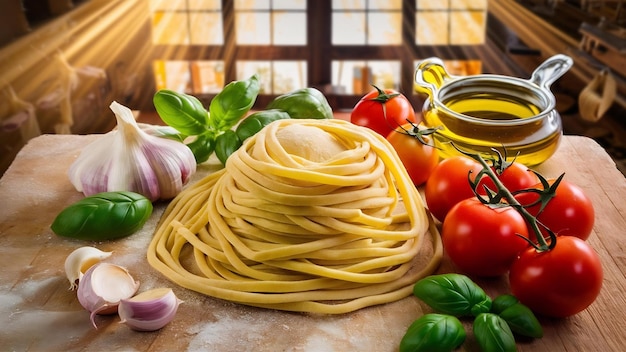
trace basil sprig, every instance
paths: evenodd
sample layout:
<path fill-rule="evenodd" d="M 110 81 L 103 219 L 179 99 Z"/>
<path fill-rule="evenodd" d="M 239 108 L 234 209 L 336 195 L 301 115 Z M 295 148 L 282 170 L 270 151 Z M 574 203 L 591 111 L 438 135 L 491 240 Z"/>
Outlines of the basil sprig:
<path fill-rule="evenodd" d="M 259 76 L 256 74 L 246 80 L 231 82 L 211 101 L 208 112 L 203 106 L 201 102 L 193 96 L 169 90 L 160 90 L 153 96 L 153 102 L 157 112 L 163 121 L 180 132 L 181 138 L 192 151 L 198 164 L 206 161 L 214 152 L 224 166 L 227 158 L 241 146 L 246 139 L 260 131 L 264 127 L 275 120 L 292 118 L 297 119 L 329 119 L 333 118 L 332 110 L 325 97 L 320 91 L 314 88 L 303 88 L 276 97 L 268 106 L 266 110 L 257 112 L 249 116 L 238 125 L 237 124 L 248 112 L 253 107 L 260 90 Z M 233 134 L 233 128 L 236 124 L 236 129 Z"/>
<path fill-rule="evenodd" d="M 197 163 L 205 162 L 215 150 L 219 155 L 230 155 L 228 151 L 236 150 L 240 145 L 240 141 L 227 137 L 217 144 L 217 139 L 223 134 L 231 130 L 244 115 L 252 108 L 260 90 L 259 76 L 255 74 L 246 80 L 232 82 L 225 86 L 211 101 L 208 112 L 196 97 L 184 93 L 180 93 L 170 90 L 160 90 L 153 96 L 153 103 L 158 114 L 165 123 L 181 132 L 183 138 L 194 137 L 187 145 L 192 151 Z M 239 143 L 238 145 L 227 143 Z"/>
<path fill-rule="evenodd" d="M 460 345 L 464 340 L 465 332 L 460 322 L 456 324 L 458 317 L 470 317 L 474 318 L 473 327 L 473 335 L 483 351 L 487 352 L 496 351 L 500 352 L 514 351 L 516 347 L 515 335 L 536 338 L 542 338 L 543 334 L 542 326 L 531 310 L 520 302 L 515 296 L 508 294 L 501 294 L 493 300 L 475 283 L 467 276 L 455 273 L 432 275 L 419 280 L 414 287 L 414 295 L 419 298 L 436 311 L 423 316 L 412 324 L 408 329 L 400 344 L 400 351 L 451 351 Z"/>

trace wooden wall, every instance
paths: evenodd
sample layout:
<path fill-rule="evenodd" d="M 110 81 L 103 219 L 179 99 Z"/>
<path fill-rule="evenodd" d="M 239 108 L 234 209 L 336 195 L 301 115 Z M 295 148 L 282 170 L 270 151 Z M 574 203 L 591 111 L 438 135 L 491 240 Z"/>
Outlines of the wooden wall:
<path fill-rule="evenodd" d="M 19 33 L 21 27 L 15 25 L 11 31 L 2 31 L 4 44 L 0 48 L 0 145 L 0 175 L 4 172 L 19 150 L 27 140 L 41 133 L 70 133 L 81 134 L 107 132 L 114 116 L 107 107 L 113 99 L 132 108 L 145 104 L 140 101 L 152 96 L 144 92 L 153 92 L 149 58 L 151 49 L 150 38 L 150 21 L 147 0 L 89 0 L 72 6 L 63 13 L 47 20 L 37 23 L 35 28 L 26 28 L 26 33 Z M 14 23 L 23 24 L 24 16 L 20 16 L 14 0 L 3 0 L 0 10 L 13 11 L 13 16 L 2 13 L 2 22 L 8 17 L 14 17 Z"/>

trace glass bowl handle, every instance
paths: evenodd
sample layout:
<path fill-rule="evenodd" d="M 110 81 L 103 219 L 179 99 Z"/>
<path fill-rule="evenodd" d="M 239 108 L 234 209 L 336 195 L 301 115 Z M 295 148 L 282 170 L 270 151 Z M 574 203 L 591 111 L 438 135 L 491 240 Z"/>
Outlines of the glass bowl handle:
<path fill-rule="evenodd" d="M 549 58 L 539 65 L 532 74 L 529 81 L 543 88 L 548 89 L 552 83 L 553 83 L 571 68 L 573 64 L 573 60 L 568 56 L 562 54 L 558 54 Z"/>
<path fill-rule="evenodd" d="M 431 57 L 417 63 L 415 73 L 415 87 L 417 92 L 428 94 L 431 98 L 437 94 L 437 92 L 445 82 L 453 78 L 447 71 L 442 60 L 436 57 Z"/>

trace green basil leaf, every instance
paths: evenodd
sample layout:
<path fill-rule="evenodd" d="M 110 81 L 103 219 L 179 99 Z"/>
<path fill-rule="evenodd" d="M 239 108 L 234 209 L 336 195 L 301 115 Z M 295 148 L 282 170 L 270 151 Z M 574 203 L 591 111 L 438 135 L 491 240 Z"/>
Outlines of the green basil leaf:
<path fill-rule="evenodd" d="M 446 352 L 454 350 L 462 344 L 466 338 L 466 333 L 461 322 L 454 316 L 432 313 L 434 314 L 425 314 L 410 325 L 400 343 L 399 352 Z"/>
<path fill-rule="evenodd" d="M 69 206 L 60 212 L 52 223 L 51 228 L 54 233 L 60 236 L 84 240 L 100 241 L 121 238 L 129 235 L 139 230 L 149 218 L 153 209 L 152 203 L 145 197 L 137 193 L 123 191 L 125 192 L 104 192 L 89 196 Z"/>
<path fill-rule="evenodd" d="M 176 129 L 187 136 L 196 135 L 204 133 L 208 127 L 208 113 L 201 103 L 196 97 L 182 93 L 180 93 L 170 90 L 158 90 L 153 97 L 153 103 L 157 112 L 163 121 L 168 125 Z"/>
<path fill-rule="evenodd" d="M 211 102 L 209 108 L 210 116 L 209 123 L 212 129 L 216 131 L 224 131 L 229 129 L 235 125 L 251 108 L 254 104 L 260 90 L 260 84 L 258 75 L 256 74 L 245 80 L 231 82 L 223 88 L 221 92 L 216 95 Z"/>
<path fill-rule="evenodd" d="M 466 275 L 452 274 L 431 275 L 420 280 L 415 284 L 413 291 L 414 295 L 419 298 L 435 310 L 440 312 L 457 316 L 475 316 L 484 312 L 488 312 L 491 308 L 491 300 L 482 289 L 469 278 Z"/>
<path fill-rule="evenodd" d="M 516 297 L 510 294 L 502 294 L 495 298 L 492 303 L 491 312 L 497 314 L 499 314 L 508 308 L 520 302 Z"/>
<path fill-rule="evenodd" d="M 228 130 L 216 137 L 215 153 L 217 157 L 222 163 L 224 166 L 226 163 L 226 161 L 231 154 L 241 147 L 242 143 L 235 132 L 232 130 Z"/>
<path fill-rule="evenodd" d="M 270 123 L 277 120 L 290 118 L 289 114 L 281 110 L 274 109 L 270 110 L 266 110 L 255 112 L 244 119 L 237 127 L 235 131 L 241 142 L 244 142 L 248 138 L 256 134 L 264 127 Z"/>
<path fill-rule="evenodd" d="M 473 325 L 473 332 L 482 352 L 511 352 L 516 351 L 516 344 L 513 334 L 505 320 L 493 313 L 480 313 L 475 319 Z"/>
<path fill-rule="evenodd" d="M 137 123 L 141 130 L 151 135 L 162 138 L 175 140 L 179 142 L 183 142 L 186 136 L 182 134 L 176 129 L 170 126 L 164 126 L 141 123 Z"/>
<path fill-rule="evenodd" d="M 214 152 L 215 146 L 215 138 L 213 133 L 208 132 L 197 136 L 192 142 L 186 144 L 191 150 L 193 154 L 197 164 L 203 163 L 209 159 L 210 155 Z"/>
<path fill-rule="evenodd" d="M 508 325 L 513 332 L 523 336 L 537 338 L 541 338 L 543 335 L 543 328 L 533 312 L 526 306 L 521 303 L 517 303 L 503 310 L 499 315 Z"/>
<path fill-rule="evenodd" d="M 291 118 L 302 119 L 333 119 L 333 112 L 325 96 L 317 89 L 309 87 L 297 90 L 277 97 L 267 106 L 267 109 L 279 109 L 288 113 Z"/>

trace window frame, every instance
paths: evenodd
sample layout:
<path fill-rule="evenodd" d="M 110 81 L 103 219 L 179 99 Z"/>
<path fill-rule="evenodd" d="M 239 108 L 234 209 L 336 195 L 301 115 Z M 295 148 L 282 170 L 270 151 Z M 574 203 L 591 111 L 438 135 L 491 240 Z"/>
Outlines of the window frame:
<path fill-rule="evenodd" d="M 332 45 L 332 29 L 330 25 L 319 25 L 332 22 L 332 0 L 307 0 L 306 6 L 307 26 L 307 45 L 292 45 L 288 46 L 270 45 L 236 45 L 234 1 L 222 0 L 222 6 L 224 45 L 155 45 L 153 58 L 157 60 L 224 60 L 225 83 L 236 80 L 236 61 L 276 61 L 280 60 L 307 61 L 307 86 L 317 88 L 323 92 L 334 110 L 350 110 L 363 95 L 336 95 L 331 91 L 332 60 L 357 60 L 366 61 L 389 60 L 400 61 L 401 80 L 399 84 L 399 90 L 406 95 L 417 109 L 423 104 L 423 98 L 413 93 L 414 60 L 435 56 L 445 60 L 480 60 L 480 48 L 475 45 L 416 45 L 415 40 L 415 17 L 416 9 L 415 0 L 402 0 L 402 45 Z M 277 95 L 259 95 L 254 108 L 262 109 Z M 202 94 L 197 97 L 207 105 L 215 94 Z"/>

